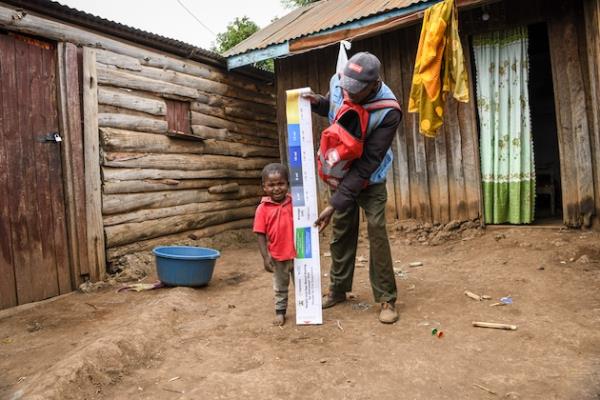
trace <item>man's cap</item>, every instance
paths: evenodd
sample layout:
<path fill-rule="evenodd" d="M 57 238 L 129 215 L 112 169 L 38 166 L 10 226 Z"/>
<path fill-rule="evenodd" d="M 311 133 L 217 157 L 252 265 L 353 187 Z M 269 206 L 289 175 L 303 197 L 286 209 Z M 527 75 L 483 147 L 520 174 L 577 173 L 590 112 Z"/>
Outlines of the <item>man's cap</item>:
<path fill-rule="evenodd" d="M 380 66 L 381 64 L 378 58 L 372 54 L 367 52 L 359 52 L 350 58 L 344 68 L 342 77 L 339 86 L 353 94 L 361 91 L 370 83 L 378 80 L 379 78 Z"/>

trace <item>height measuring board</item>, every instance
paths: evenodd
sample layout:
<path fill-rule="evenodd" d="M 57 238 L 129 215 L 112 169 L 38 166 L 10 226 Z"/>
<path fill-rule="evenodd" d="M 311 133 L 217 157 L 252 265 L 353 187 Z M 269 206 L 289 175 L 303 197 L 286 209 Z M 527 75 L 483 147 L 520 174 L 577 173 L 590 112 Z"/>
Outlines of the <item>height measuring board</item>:
<path fill-rule="evenodd" d="M 311 106 L 309 100 L 302 98 L 300 94 L 310 92 L 310 87 L 286 91 L 287 99 L 286 106 L 290 176 L 290 183 L 293 209 L 295 241 L 297 256 L 294 261 L 296 316 L 296 323 L 300 325 L 313 324 L 322 324 L 320 265 L 319 235 L 318 228 L 312 226 L 318 217 L 318 204 L 311 113 Z"/>

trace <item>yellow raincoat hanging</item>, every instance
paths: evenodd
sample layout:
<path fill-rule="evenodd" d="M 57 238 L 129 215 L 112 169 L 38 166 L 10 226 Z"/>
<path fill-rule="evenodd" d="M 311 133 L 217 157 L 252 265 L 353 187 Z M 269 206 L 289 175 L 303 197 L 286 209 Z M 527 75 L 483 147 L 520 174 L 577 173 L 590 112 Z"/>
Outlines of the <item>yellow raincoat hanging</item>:
<path fill-rule="evenodd" d="M 468 80 L 463 52 L 458 32 L 457 11 L 453 0 L 445 0 L 425 10 L 423 24 L 416 58 L 408 109 L 410 113 L 418 112 L 420 132 L 426 136 L 434 137 L 443 122 L 443 115 L 445 102 L 448 92 L 453 92 L 456 100 L 463 102 L 469 102 Z"/>

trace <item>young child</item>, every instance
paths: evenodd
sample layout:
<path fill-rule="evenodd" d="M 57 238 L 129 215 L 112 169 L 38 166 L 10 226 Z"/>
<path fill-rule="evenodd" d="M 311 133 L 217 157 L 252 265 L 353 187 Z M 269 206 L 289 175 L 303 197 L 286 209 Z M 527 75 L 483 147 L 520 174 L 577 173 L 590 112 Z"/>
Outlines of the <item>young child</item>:
<path fill-rule="evenodd" d="M 266 196 L 262 198 L 255 215 L 253 230 L 257 235 L 259 248 L 264 261 L 264 267 L 266 271 L 273 273 L 273 286 L 275 294 L 275 311 L 276 315 L 273 325 L 280 326 L 285 324 L 290 276 L 293 282 L 293 260 L 296 256 L 293 233 L 293 211 L 291 197 L 288 193 L 289 181 L 289 174 L 286 166 L 278 163 L 273 163 L 265 166 L 262 172 L 262 186 Z"/>

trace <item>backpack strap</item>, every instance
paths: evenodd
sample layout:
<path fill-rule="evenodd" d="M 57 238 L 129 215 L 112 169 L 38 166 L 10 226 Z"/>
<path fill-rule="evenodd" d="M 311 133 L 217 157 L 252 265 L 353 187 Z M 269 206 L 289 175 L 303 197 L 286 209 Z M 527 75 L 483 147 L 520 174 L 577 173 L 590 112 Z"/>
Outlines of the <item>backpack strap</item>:
<path fill-rule="evenodd" d="M 369 112 L 382 109 L 389 108 L 396 109 L 401 111 L 399 103 L 394 99 L 380 99 L 368 103 L 363 105 L 363 108 Z"/>

